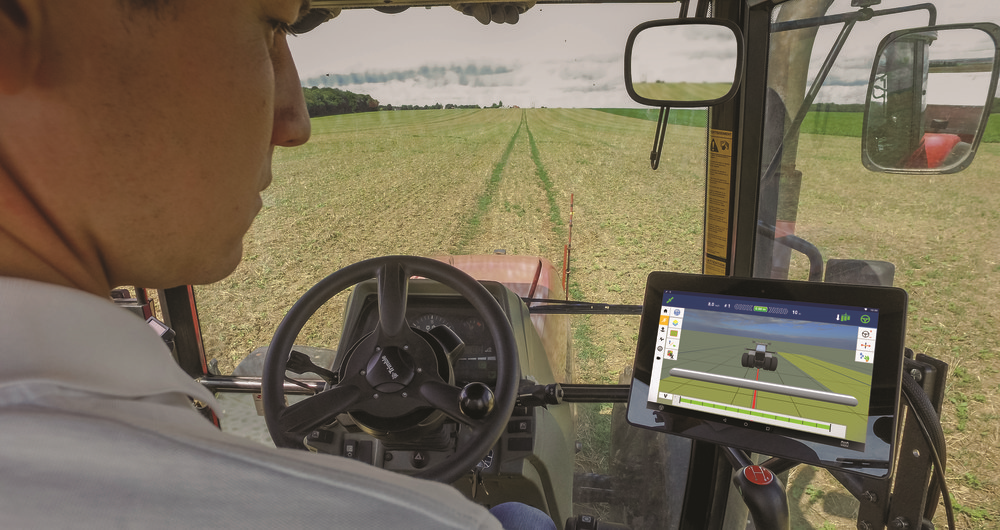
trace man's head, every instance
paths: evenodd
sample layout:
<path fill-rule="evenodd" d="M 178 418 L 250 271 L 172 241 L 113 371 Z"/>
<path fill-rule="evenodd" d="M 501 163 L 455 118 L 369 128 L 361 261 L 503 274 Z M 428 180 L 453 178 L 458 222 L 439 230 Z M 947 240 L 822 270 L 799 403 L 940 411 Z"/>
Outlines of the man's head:
<path fill-rule="evenodd" d="M 296 146 L 308 140 L 309 124 L 298 78 L 281 28 L 294 23 L 304 10 L 302 0 L 0 0 L 0 274 L 27 277 L 102 292 L 115 285 L 130 284 L 152 287 L 211 282 L 226 276 L 240 261 L 243 236 L 260 207 L 260 192 L 270 183 L 273 146 Z"/>

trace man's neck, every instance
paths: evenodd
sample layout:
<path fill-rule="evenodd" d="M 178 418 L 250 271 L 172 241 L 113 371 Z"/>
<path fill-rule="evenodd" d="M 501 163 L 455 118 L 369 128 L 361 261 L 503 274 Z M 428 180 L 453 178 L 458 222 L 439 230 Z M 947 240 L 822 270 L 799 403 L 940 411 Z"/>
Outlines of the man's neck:
<path fill-rule="evenodd" d="M 87 266 L 85 262 L 67 243 L 58 230 L 39 210 L 13 178 L 0 165 L 0 275 L 35 280 L 80 289 L 101 296 L 107 296 L 110 289 L 109 283 L 105 275 L 96 272 L 97 268 Z"/>

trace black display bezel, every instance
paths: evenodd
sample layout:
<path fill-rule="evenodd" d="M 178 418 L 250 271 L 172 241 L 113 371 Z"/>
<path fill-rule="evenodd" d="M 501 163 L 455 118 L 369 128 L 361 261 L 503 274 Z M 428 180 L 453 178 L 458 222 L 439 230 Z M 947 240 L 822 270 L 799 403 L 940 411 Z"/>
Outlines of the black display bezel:
<path fill-rule="evenodd" d="M 724 277 L 664 272 L 652 272 L 647 279 L 628 406 L 628 422 L 633 425 L 771 456 L 785 458 L 813 465 L 880 477 L 890 476 L 898 422 L 897 416 L 904 347 L 907 293 L 899 288 Z M 868 426 L 865 444 L 855 444 L 796 431 L 718 415 L 667 406 L 649 406 L 648 394 L 654 361 L 656 340 L 664 291 L 673 291 L 726 296 L 736 296 L 787 302 L 878 308 L 878 338 L 875 345 Z"/>

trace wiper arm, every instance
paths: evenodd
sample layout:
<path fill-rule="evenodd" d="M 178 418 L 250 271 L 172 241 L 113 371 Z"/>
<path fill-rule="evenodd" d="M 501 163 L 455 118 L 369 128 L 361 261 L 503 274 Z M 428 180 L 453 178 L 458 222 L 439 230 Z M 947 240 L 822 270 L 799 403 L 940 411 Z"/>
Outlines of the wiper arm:
<path fill-rule="evenodd" d="M 923 4 L 880 10 L 873 10 L 867 7 L 853 13 L 775 23 L 770 30 L 774 33 L 830 24 L 844 23 L 840 33 L 828 53 L 826 58 L 798 109 L 797 115 L 793 118 L 778 147 L 762 174 L 762 179 L 772 176 L 780 165 L 781 147 L 789 143 L 790 139 L 798 135 L 799 130 L 817 95 L 844 46 L 855 24 L 860 21 L 867 21 L 874 17 L 923 10 L 928 10 L 930 27 L 936 24 L 936 7 L 930 3 Z"/>
<path fill-rule="evenodd" d="M 597 314 L 620 315 L 641 315 L 642 305 L 611 304 L 584 302 L 566 301 L 550 299 L 542 299 L 522 298 L 532 314 Z"/>

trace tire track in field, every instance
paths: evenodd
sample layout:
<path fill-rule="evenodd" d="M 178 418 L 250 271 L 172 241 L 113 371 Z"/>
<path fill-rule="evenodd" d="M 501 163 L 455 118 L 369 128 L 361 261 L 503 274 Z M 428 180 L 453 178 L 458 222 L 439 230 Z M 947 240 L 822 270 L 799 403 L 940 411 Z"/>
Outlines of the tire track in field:
<path fill-rule="evenodd" d="M 489 180 L 483 193 L 478 196 L 475 202 L 476 206 L 471 216 L 466 221 L 464 225 L 460 230 L 461 237 L 456 244 L 457 254 L 467 254 L 471 242 L 479 233 L 484 218 L 490 210 L 501 181 L 504 171 L 522 128 L 525 124 L 525 117 L 522 111 L 522 117 L 517 129 L 511 137 L 501 158 L 494 166 Z"/>
<path fill-rule="evenodd" d="M 614 383 L 605 372 L 603 380 L 597 381 L 594 377 L 595 372 L 601 371 L 595 366 L 602 364 L 606 356 L 605 350 L 596 343 L 597 339 L 594 329 L 594 323 L 590 315 L 582 315 L 571 319 L 571 354 L 573 358 L 569 361 L 571 382 L 587 382 Z M 534 137 L 526 122 L 525 126 L 537 175 L 545 192 L 554 238 L 568 242 L 566 229 L 557 200 L 557 192 L 542 160 L 540 151 Z M 565 287 L 570 299 L 579 300 L 583 298 L 579 284 L 568 275 Z M 595 409 L 586 409 L 580 420 L 583 424 L 591 425 L 599 420 L 592 417 Z M 584 444 L 584 454 L 593 453 L 601 455 L 605 454 L 604 448 L 592 448 L 589 441 Z M 564 263 L 564 267 L 570 266 Z"/>
<path fill-rule="evenodd" d="M 565 239 L 566 235 L 560 209 L 556 200 L 556 194 L 551 180 L 541 160 L 540 152 L 526 120 L 526 115 L 523 114 L 523 119 L 529 142 L 531 153 L 531 157 L 536 169 L 536 174 L 541 182 L 542 188 L 544 189 L 549 209 L 549 218 L 552 223 L 553 231 L 555 236 L 560 239 Z"/>
<path fill-rule="evenodd" d="M 511 254 L 544 256 L 559 267 L 566 234 L 557 199 L 557 193 L 544 165 L 534 136 L 528 124 L 528 113 L 522 109 L 519 123 L 499 161 L 495 164 L 484 190 L 476 199 L 474 209 L 460 229 L 460 240 L 455 244 L 456 253 L 488 253 L 500 247 Z"/>

